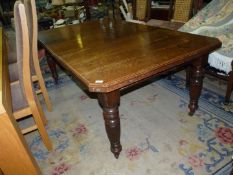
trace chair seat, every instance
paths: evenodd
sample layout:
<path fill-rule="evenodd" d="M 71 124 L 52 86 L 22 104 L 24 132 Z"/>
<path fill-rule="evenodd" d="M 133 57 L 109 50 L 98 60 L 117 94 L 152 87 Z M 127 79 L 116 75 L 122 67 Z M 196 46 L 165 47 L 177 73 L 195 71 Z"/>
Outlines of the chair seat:
<path fill-rule="evenodd" d="M 210 66 L 221 71 L 226 72 L 224 73 L 229 74 L 232 70 L 232 64 L 231 66 L 233 59 L 233 57 L 229 57 L 218 52 L 214 52 L 210 54 L 208 58 L 208 62 Z"/>
<path fill-rule="evenodd" d="M 13 112 L 17 111 L 26 107 L 28 107 L 28 104 L 26 100 L 25 96 L 22 92 L 22 90 L 19 83 L 11 83 L 11 87 L 9 88 L 11 88 L 12 102 L 12 106 Z"/>

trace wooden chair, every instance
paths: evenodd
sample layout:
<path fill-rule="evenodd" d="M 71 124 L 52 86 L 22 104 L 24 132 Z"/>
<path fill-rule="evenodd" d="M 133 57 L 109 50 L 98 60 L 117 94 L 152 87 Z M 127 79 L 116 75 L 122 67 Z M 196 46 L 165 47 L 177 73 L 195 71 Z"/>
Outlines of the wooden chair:
<path fill-rule="evenodd" d="M 174 10 L 172 18 L 172 21 L 177 22 L 179 22 L 184 23 L 188 21 L 191 17 L 193 6 L 192 7 L 193 3 L 193 0 L 175 0 L 174 5 Z"/>
<path fill-rule="evenodd" d="M 22 130 L 22 133 L 25 134 L 38 129 L 39 132 L 44 143 L 48 150 L 52 150 L 52 145 L 47 132 L 45 128 L 46 120 L 39 102 L 36 95 L 33 90 L 32 81 L 30 61 L 31 63 L 33 59 L 30 59 L 29 32 L 28 33 L 27 20 L 24 5 L 20 1 L 16 1 L 14 8 L 15 25 L 16 37 L 16 46 L 17 60 L 19 80 L 20 81 L 10 82 L 11 90 L 12 105 L 13 111 L 13 115 L 16 120 L 25 118 L 32 114 L 35 122 L 35 125 L 29 127 Z"/>
<path fill-rule="evenodd" d="M 133 0 L 133 18 L 138 20 L 142 20 L 146 22 L 147 25 L 165 28 L 176 30 L 178 29 L 191 17 L 193 5 L 193 0 L 170 0 L 169 11 L 169 21 L 153 19 L 150 19 L 151 0 Z"/>
<path fill-rule="evenodd" d="M 190 19 L 192 10 L 192 1 L 194 0 L 170 0 L 169 15 L 169 21 L 165 21 L 161 20 L 151 19 L 147 21 L 147 25 L 156 26 L 164 28 L 172 29 L 173 30 L 177 30 L 186 22 Z"/>
<path fill-rule="evenodd" d="M 133 19 L 136 20 L 144 21 L 148 21 L 150 17 L 150 10 L 151 4 L 150 6 L 151 1 L 149 0 L 133 0 L 132 4 L 133 14 Z"/>
<path fill-rule="evenodd" d="M 30 49 L 31 50 L 30 54 L 30 58 L 33 60 L 31 66 L 32 78 L 33 82 L 38 82 L 40 88 L 37 92 L 37 94 L 38 94 L 42 93 L 45 100 L 46 105 L 49 111 L 52 111 L 52 105 L 50 101 L 49 97 L 42 75 L 39 64 L 38 55 L 37 37 L 38 33 L 37 28 L 38 30 L 37 18 L 35 0 L 23 0 L 25 6 L 27 17 L 29 31 Z M 11 82 L 18 81 L 19 78 L 17 72 L 16 52 L 14 46 L 15 48 L 15 38 L 13 35 L 8 42 L 10 53 L 9 58 L 9 62 L 10 78 Z"/>

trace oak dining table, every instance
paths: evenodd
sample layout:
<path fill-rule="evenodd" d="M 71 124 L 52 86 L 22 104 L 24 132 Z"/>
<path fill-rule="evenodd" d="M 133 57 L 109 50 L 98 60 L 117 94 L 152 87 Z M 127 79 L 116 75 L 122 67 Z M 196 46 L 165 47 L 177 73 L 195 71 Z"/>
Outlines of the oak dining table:
<path fill-rule="evenodd" d="M 106 132 L 111 146 L 111 151 L 117 159 L 122 149 L 120 141 L 120 135 L 121 131 L 119 114 L 120 96 L 121 90 L 133 86 L 180 67 L 189 67 L 190 71 L 190 91 L 189 114 L 193 115 L 198 106 L 198 100 L 201 92 L 204 74 L 204 66 L 207 62 L 209 53 L 221 47 L 221 43 L 218 39 L 209 37 L 196 35 L 133 23 L 111 19 L 103 19 L 99 20 L 91 21 L 75 25 L 70 25 L 63 27 L 39 32 L 38 37 L 39 42 L 58 63 L 84 84 L 88 91 L 92 92 L 97 94 L 97 98 L 103 110 L 103 116 L 105 123 Z"/>

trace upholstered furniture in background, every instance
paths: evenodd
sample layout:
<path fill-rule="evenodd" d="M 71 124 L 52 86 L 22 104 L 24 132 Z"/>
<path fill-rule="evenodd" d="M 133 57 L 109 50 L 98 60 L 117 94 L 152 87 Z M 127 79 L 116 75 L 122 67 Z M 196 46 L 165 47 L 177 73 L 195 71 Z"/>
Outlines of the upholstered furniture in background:
<path fill-rule="evenodd" d="M 176 0 L 173 7 L 173 13 L 171 21 L 154 20 L 154 19 L 147 21 L 146 24 L 148 25 L 177 30 L 181 27 L 180 31 L 196 34 L 216 37 L 220 39 L 223 44 L 222 48 L 215 52 L 209 55 L 209 67 L 206 68 L 206 72 L 223 79 L 227 80 L 227 88 L 225 98 L 225 104 L 229 103 L 232 90 L 233 90 L 233 61 L 232 63 L 233 57 L 233 16 L 232 12 L 233 6 L 233 0 L 212 0 L 205 8 L 200 11 L 188 22 L 189 18 L 201 8 L 203 2 L 200 0 L 191 1 L 193 0 Z M 138 6 L 148 7 L 143 9 L 149 9 L 149 5 L 148 2 L 140 0 L 135 0 L 135 10 L 137 10 L 137 4 Z M 145 16 L 149 13 L 144 12 Z M 148 17 L 143 18 L 148 20 Z M 182 28 L 181 26 L 185 23 L 185 24 Z M 138 8 L 139 9 L 143 8 Z"/>
<path fill-rule="evenodd" d="M 209 65 L 206 70 L 207 73 L 211 73 L 213 75 L 227 80 L 227 88 L 225 98 L 225 104 L 229 103 L 232 90 L 233 90 L 233 31 L 233 15 L 232 11 L 233 7 L 233 0 L 212 0 L 209 4 L 183 26 L 180 31 L 201 35 L 216 37 L 222 42 L 222 47 L 215 52 L 211 53 L 208 60 Z"/>

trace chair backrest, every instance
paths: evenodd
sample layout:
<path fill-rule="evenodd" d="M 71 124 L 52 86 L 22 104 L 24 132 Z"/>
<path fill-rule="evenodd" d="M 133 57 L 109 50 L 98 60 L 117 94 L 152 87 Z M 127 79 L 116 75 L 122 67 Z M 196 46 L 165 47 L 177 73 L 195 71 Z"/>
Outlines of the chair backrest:
<path fill-rule="evenodd" d="M 204 5 L 203 1 L 205 0 L 193 0 L 193 5 L 192 12 L 193 10 L 191 18 L 194 14 L 195 16 L 199 10 L 200 11 L 203 7 L 203 3 Z"/>
<path fill-rule="evenodd" d="M 172 19 L 174 21 L 180 22 L 184 22 L 184 23 L 188 21 L 190 19 L 192 11 L 193 4 L 193 0 L 175 0 L 174 7 L 174 11 Z"/>
<path fill-rule="evenodd" d="M 35 0 L 23 0 L 24 6 L 25 6 L 25 10 L 27 18 L 28 30 L 29 34 L 30 52 L 30 58 L 32 58 L 32 60 L 30 62 L 31 67 L 33 70 L 31 71 L 34 71 L 34 65 L 39 65 L 38 56 L 38 45 L 37 41 L 38 35 L 38 28 L 36 8 Z"/>
<path fill-rule="evenodd" d="M 35 0 L 21 0 L 21 1 L 24 5 L 27 18 L 27 23 L 29 35 L 30 58 L 31 74 L 33 75 L 35 74 L 36 64 L 39 68 L 38 52 L 37 47 L 37 41 L 38 29 L 37 18 L 36 9 Z M 15 32 L 9 32 L 8 30 L 7 35 L 9 39 L 7 44 L 8 48 L 11 52 L 9 52 L 8 57 L 8 62 L 10 65 L 9 69 L 10 73 L 10 77 L 11 81 L 15 81 L 19 79 L 18 71 L 12 63 L 13 63 L 17 64 L 16 47 L 16 39 Z"/>
<path fill-rule="evenodd" d="M 133 19 L 145 21 L 148 21 L 150 16 L 150 6 L 151 0 L 133 0 L 132 4 L 133 12 Z"/>
<path fill-rule="evenodd" d="M 30 57 L 29 59 L 30 54 L 29 39 L 29 35 L 27 23 L 27 19 L 24 6 L 20 1 L 16 1 L 14 7 L 15 28 L 16 38 L 16 46 L 17 60 L 19 76 L 19 81 L 22 92 L 24 96 L 25 96 L 28 103 L 30 106 L 31 101 L 34 101 L 34 95 L 32 85 L 30 69 Z"/>
<path fill-rule="evenodd" d="M 168 20 L 171 20 L 179 22 L 186 22 L 190 19 L 193 8 L 193 2 L 199 1 L 201 0 L 169 0 L 170 3 L 168 11 Z M 139 20 L 148 21 L 150 18 L 151 0 L 133 0 L 133 5 L 132 3 L 133 9 L 133 18 Z"/>
<path fill-rule="evenodd" d="M 133 0 L 132 4 L 133 8 L 133 18 L 139 20 L 148 21 L 151 17 L 150 18 L 151 14 L 151 1 L 153 0 Z M 168 20 L 170 20 L 172 18 L 173 10 L 173 6 L 174 2 L 173 1 L 175 0 L 169 0 L 168 16 Z"/>

